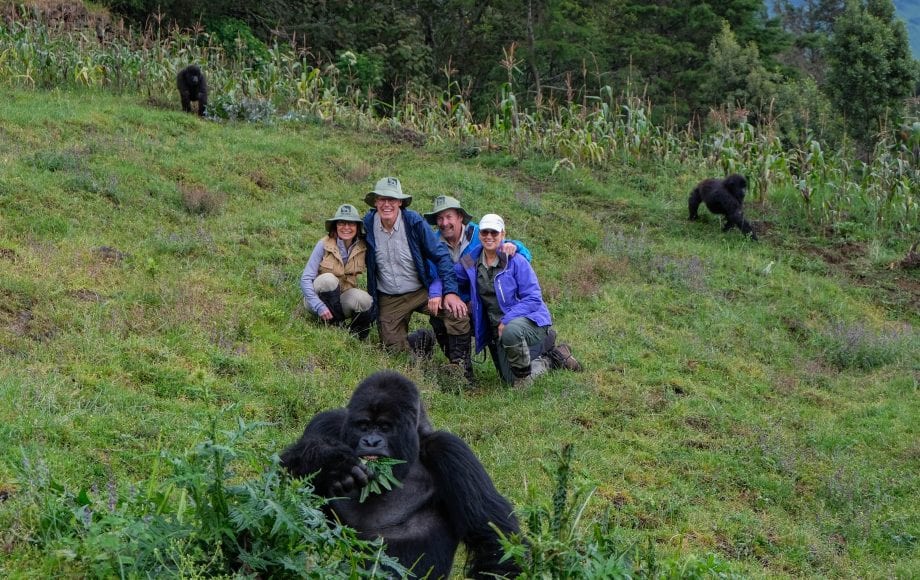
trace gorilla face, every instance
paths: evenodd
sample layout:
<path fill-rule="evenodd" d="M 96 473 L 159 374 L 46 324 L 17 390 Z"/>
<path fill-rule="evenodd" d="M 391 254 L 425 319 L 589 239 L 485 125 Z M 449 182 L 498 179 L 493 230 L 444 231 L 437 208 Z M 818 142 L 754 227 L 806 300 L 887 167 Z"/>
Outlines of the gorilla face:
<path fill-rule="evenodd" d="M 414 384 L 403 376 L 393 373 L 370 381 L 366 380 L 358 386 L 347 407 L 347 418 L 343 426 L 342 440 L 355 450 L 356 455 L 363 458 L 384 457 L 398 459 L 407 462 L 394 467 L 394 475 L 398 478 L 405 477 L 419 453 L 419 426 L 427 424 L 427 418 L 421 406 L 418 391 Z"/>
<path fill-rule="evenodd" d="M 725 187 L 739 202 L 743 202 L 744 198 L 746 194 L 747 184 L 745 177 L 739 174 L 735 174 L 726 178 L 724 182 Z"/>

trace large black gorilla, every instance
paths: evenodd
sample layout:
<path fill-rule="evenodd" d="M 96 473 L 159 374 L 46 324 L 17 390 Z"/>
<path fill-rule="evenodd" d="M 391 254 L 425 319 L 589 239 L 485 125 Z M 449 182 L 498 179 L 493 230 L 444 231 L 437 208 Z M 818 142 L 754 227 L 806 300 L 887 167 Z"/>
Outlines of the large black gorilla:
<path fill-rule="evenodd" d="M 689 220 L 696 220 L 698 216 L 698 207 L 703 202 L 711 213 L 724 215 L 726 220 L 722 231 L 727 231 L 733 227 L 738 227 L 743 234 L 750 234 L 755 241 L 757 237 L 751 225 L 743 216 L 743 201 L 746 193 L 747 183 L 745 177 L 739 174 L 733 174 L 724 179 L 711 178 L 701 181 L 692 191 L 689 198 Z"/>
<path fill-rule="evenodd" d="M 179 92 L 183 110 L 186 112 L 191 112 L 191 102 L 194 101 L 198 103 L 198 116 L 205 116 L 208 99 L 208 89 L 206 79 L 199 66 L 193 64 L 182 69 L 177 75 L 177 87 Z"/>
<path fill-rule="evenodd" d="M 520 531 L 511 504 L 495 488 L 488 474 L 471 449 L 459 438 L 447 432 L 434 430 L 421 403 L 416 385 L 398 372 L 384 371 L 371 375 L 358 385 L 347 406 L 319 413 L 310 421 L 300 439 L 282 452 L 281 463 L 293 476 L 300 477 L 318 472 L 313 481 L 317 494 L 333 499 L 327 507 L 327 513 L 353 528 L 365 539 L 383 538 L 387 546 L 386 552 L 421 577 L 440 578 L 449 576 L 457 546 L 463 541 L 467 552 L 467 575 L 474 578 L 486 578 L 493 574 L 515 576 L 520 571 L 509 561 L 499 563 L 503 553 L 496 533 L 490 523 L 506 534 Z M 399 459 L 406 462 L 393 467 L 393 473 L 402 485 L 384 493 L 369 496 L 362 504 L 357 500 L 361 488 L 368 484 L 368 472 L 361 459 L 375 456 Z"/>

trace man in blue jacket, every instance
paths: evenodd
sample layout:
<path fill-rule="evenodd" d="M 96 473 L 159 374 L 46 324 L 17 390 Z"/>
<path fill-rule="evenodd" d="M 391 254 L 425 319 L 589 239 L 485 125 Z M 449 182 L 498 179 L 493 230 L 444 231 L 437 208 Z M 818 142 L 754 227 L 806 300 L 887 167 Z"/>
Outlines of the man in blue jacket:
<path fill-rule="evenodd" d="M 456 198 L 444 195 L 435 197 L 432 211 L 424 214 L 426 221 L 433 226 L 437 227 L 439 238 L 447 247 L 452 260 L 455 264 L 481 246 L 478 226 Z M 450 361 L 463 361 L 463 374 L 471 384 L 473 379 L 471 358 L 466 354 L 470 352 L 472 344 L 472 334 L 468 319 L 456 327 L 457 332 L 449 333 L 443 319 L 431 316 L 430 321 L 437 342 Z M 532 257 L 529 251 L 521 242 L 512 240 L 504 243 L 503 250 L 509 257 L 519 252 L 529 263 Z M 430 341 L 430 330 L 415 331 L 409 338 L 410 345 L 421 343 L 421 350 L 425 350 L 426 342 Z M 441 281 L 437 276 L 437 272 L 431 271 L 435 279 L 429 290 L 429 294 L 441 294 Z M 470 294 L 461 290 L 460 295 L 465 303 L 470 304 Z"/>
<path fill-rule="evenodd" d="M 364 216 L 367 248 L 368 291 L 373 298 L 382 342 L 387 349 L 398 351 L 408 350 L 408 325 L 414 311 L 444 318 L 450 336 L 463 333 L 464 321 L 468 332 L 469 327 L 467 305 L 459 296 L 450 254 L 419 213 L 408 209 L 413 196 L 404 194 L 399 180 L 394 177 L 386 177 L 379 180 L 372 191 L 365 196 L 365 202 L 373 209 Z M 431 288 L 435 273 L 442 283 L 435 289 Z"/>

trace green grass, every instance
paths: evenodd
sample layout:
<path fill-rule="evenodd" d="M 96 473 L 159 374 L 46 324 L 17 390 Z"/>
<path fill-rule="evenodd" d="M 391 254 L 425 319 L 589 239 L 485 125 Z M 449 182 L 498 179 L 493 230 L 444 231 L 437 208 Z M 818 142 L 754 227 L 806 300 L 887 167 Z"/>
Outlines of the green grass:
<path fill-rule="evenodd" d="M 917 272 L 887 268 L 905 249 L 882 240 L 854 243 L 820 236 L 785 213 L 781 204 L 751 207 L 751 219 L 770 223 L 759 244 L 719 230 L 715 217 L 686 221 L 686 197 L 700 170 L 653 163 L 601 172 L 553 171 L 553 161 L 517 160 L 497 152 L 469 159 L 445 144 L 416 149 L 374 133 L 357 133 L 328 124 L 219 124 L 146 106 L 141 98 L 94 93 L 6 91 L 0 107 L 0 488 L 11 494 L 0 506 L 0 575 L 31 576 L 39 569 L 17 508 L 16 468 L 25 456 L 48 467 L 60 482 L 74 488 L 145 479 L 158 448 L 179 451 L 197 442 L 193 427 L 231 405 L 230 414 L 275 425 L 254 435 L 256 446 L 278 450 L 297 436 L 314 412 L 344 403 L 358 380 L 380 368 L 399 369 L 418 382 L 435 425 L 464 437 L 478 453 L 500 489 L 517 504 L 552 494 L 553 482 L 538 466 L 568 442 L 575 445 L 575 469 L 599 488 L 588 508 L 590 518 L 610 510 L 618 534 L 629 541 L 652 540 L 662 554 L 718 554 L 749 576 L 909 577 L 920 568 L 920 345 Z M 513 392 L 500 384 L 490 364 L 475 365 L 479 389 L 459 395 L 440 391 L 436 366 L 420 366 L 310 321 L 302 309 L 297 280 L 310 251 L 335 207 L 347 201 L 363 208 L 363 195 L 379 176 L 399 175 L 417 210 L 428 211 L 436 194 L 457 195 L 474 217 L 493 211 L 504 215 L 510 235 L 528 244 L 559 333 L 588 369 L 584 374 L 556 373 L 539 378 L 528 393 Z"/>

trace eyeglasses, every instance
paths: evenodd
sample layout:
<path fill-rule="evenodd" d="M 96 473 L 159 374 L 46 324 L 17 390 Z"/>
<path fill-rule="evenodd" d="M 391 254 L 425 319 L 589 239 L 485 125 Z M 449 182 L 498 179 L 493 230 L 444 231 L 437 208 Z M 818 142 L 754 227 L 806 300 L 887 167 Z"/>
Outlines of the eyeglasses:
<path fill-rule="evenodd" d="M 401 201 L 395 198 L 383 197 L 377 197 L 375 202 L 385 205 L 397 205 Z"/>
<path fill-rule="evenodd" d="M 500 236 L 501 232 L 493 230 L 480 230 L 480 235 L 485 238 L 488 237 L 495 238 Z"/>

